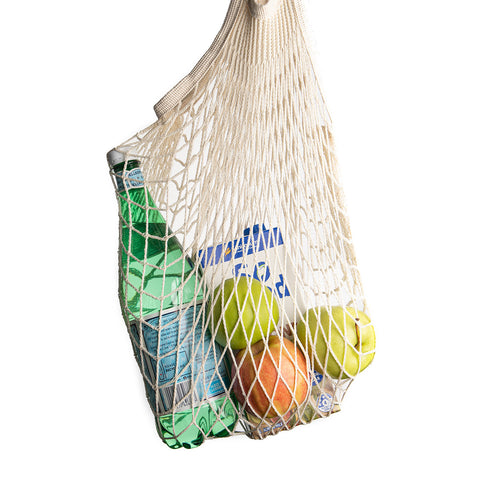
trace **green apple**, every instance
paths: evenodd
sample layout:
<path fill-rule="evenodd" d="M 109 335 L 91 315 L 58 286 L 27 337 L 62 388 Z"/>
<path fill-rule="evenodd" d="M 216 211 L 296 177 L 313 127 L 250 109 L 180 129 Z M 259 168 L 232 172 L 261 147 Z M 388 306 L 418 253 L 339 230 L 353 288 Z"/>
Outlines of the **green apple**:
<path fill-rule="evenodd" d="M 334 306 L 329 309 L 325 307 L 311 309 L 306 312 L 303 319 L 298 322 L 296 329 L 298 338 L 314 361 L 315 370 L 326 373 L 333 379 L 343 379 L 352 378 L 365 369 L 373 360 L 375 353 L 375 331 L 370 319 L 366 314 L 351 307 Z"/>
<path fill-rule="evenodd" d="M 258 280 L 251 277 L 242 276 L 228 279 L 216 288 L 213 295 L 212 320 L 210 327 L 215 340 L 222 346 L 230 345 L 233 350 L 242 349 L 269 336 L 274 330 L 279 318 L 279 309 L 278 304 L 271 290 Z"/>

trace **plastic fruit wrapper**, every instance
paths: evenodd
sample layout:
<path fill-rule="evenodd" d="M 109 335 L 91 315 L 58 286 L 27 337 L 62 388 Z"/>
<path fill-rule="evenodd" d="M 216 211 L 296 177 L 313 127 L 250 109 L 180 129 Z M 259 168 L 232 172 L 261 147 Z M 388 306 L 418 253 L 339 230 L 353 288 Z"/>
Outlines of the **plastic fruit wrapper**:
<path fill-rule="evenodd" d="M 312 390 L 307 404 L 303 411 L 302 420 L 307 423 L 319 418 L 326 417 L 332 414 L 340 411 L 341 400 L 345 392 L 343 387 L 338 381 L 334 381 L 327 376 L 325 376 L 314 370 L 312 381 Z"/>
<path fill-rule="evenodd" d="M 260 440 L 279 433 L 284 430 L 289 430 L 296 426 L 299 420 L 298 413 L 290 412 L 282 417 L 265 418 L 261 419 L 248 412 L 244 414 L 247 421 L 242 423 L 247 435 L 253 439 Z"/>

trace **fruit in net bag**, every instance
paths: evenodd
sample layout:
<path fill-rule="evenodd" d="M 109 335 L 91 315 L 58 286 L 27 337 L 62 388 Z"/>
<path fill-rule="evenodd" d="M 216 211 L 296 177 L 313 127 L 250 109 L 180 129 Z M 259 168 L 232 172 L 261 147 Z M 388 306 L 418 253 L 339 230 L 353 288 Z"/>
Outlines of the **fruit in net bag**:
<path fill-rule="evenodd" d="M 310 357 L 314 359 L 314 366 L 317 371 L 327 373 L 332 379 L 343 379 L 352 378 L 365 369 L 373 360 L 375 353 L 375 332 L 370 318 L 363 312 L 350 307 L 333 306 L 330 310 L 325 307 L 309 309 L 302 320 L 298 322 L 296 330 L 298 338 L 307 351 Z"/>
<path fill-rule="evenodd" d="M 290 340 L 277 336 L 270 336 L 267 342 L 261 341 L 237 353 L 232 370 L 233 391 L 238 401 L 248 411 L 260 417 L 270 418 L 285 415 L 291 410 L 299 406 L 306 400 L 309 388 L 307 360 L 301 350 Z"/>
<path fill-rule="evenodd" d="M 215 289 L 213 299 L 211 331 L 218 343 L 223 346 L 229 345 L 233 350 L 243 349 L 269 336 L 274 330 L 279 318 L 279 309 L 278 304 L 271 290 L 258 280 L 252 277 L 242 276 L 228 279 Z"/>

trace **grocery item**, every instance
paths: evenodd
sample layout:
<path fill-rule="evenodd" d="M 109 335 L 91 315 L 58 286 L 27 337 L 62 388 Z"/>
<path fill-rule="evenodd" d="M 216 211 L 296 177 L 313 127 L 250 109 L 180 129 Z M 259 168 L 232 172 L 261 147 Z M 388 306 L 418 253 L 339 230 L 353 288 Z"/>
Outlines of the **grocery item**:
<path fill-rule="evenodd" d="M 168 228 L 164 219 L 157 208 L 145 184 L 139 160 L 127 159 L 120 151 L 112 150 L 107 155 L 112 174 L 116 181 L 120 219 L 120 266 L 119 293 L 123 315 L 131 336 L 136 358 L 143 375 L 148 400 L 156 418 L 157 430 L 163 441 L 172 448 L 184 447 L 191 448 L 200 445 L 207 436 L 226 436 L 232 432 L 237 420 L 236 409 L 225 392 L 229 385 L 226 363 L 221 359 L 219 347 L 213 340 L 205 327 L 205 315 L 206 303 L 199 275 L 190 259 L 185 255 L 179 242 Z"/>
<path fill-rule="evenodd" d="M 229 345 L 233 350 L 242 349 L 268 337 L 274 330 L 279 318 L 279 307 L 274 295 L 263 283 L 252 277 L 241 276 L 228 279 L 216 288 L 211 300 L 212 319 L 210 327 L 212 333 L 219 344 L 223 346 Z"/>
<path fill-rule="evenodd" d="M 287 241 L 278 227 L 267 228 L 264 224 L 256 224 L 251 228 L 245 228 L 242 235 L 236 238 L 222 242 L 199 251 L 198 256 L 202 266 L 207 283 L 217 288 L 228 278 L 235 277 L 243 277 L 252 278 L 266 286 L 273 294 L 280 311 L 275 317 L 280 329 L 286 328 L 305 311 L 305 307 L 302 295 L 302 287 L 298 280 L 296 272 L 287 248 Z"/>
<path fill-rule="evenodd" d="M 375 331 L 370 319 L 365 313 L 350 307 L 334 306 L 330 308 L 323 307 L 310 309 L 306 312 L 304 320 L 297 322 L 297 334 L 300 341 L 313 358 L 316 370 L 327 374 L 334 379 L 347 379 L 352 378 L 365 369 L 373 360 L 375 353 Z"/>
<path fill-rule="evenodd" d="M 309 389 L 309 378 L 306 358 L 292 341 L 272 334 L 267 341 L 261 341 L 238 352 L 232 367 L 233 390 L 237 399 L 242 407 L 259 418 L 285 417 L 289 412 L 297 409 L 306 400 Z"/>

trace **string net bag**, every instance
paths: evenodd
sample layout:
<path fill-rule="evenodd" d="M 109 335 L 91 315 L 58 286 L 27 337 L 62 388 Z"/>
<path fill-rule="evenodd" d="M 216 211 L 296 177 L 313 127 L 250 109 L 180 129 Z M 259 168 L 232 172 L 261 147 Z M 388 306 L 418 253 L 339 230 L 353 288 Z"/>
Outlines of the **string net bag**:
<path fill-rule="evenodd" d="M 118 200 L 120 216 L 119 285 L 121 307 L 160 437 L 172 448 L 199 446 L 205 439 L 243 434 L 258 440 L 338 412 L 351 381 L 369 364 L 374 354 L 374 338 L 357 266 L 338 173 L 331 124 L 308 50 L 301 0 L 231 0 L 225 20 L 213 43 L 191 72 L 154 106 L 158 120 L 107 154 Z"/>

